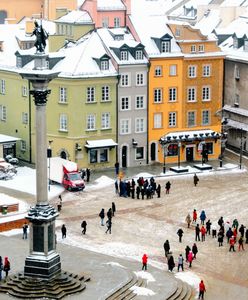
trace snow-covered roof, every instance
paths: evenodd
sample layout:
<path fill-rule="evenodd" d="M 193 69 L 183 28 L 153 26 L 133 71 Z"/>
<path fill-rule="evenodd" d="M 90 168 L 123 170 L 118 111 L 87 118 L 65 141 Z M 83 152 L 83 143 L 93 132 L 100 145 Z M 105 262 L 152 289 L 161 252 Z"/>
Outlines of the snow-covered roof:
<path fill-rule="evenodd" d="M 224 105 L 223 110 L 229 112 L 233 113 L 247 117 L 248 117 L 248 111 L 247 109 L 243 109 L 238 107 L 234 107 L 229 105 Z"/>
<path fill-rule="evenodd" d="M 18 141 L 16 140 L 21 140 L 20 138 L 6 135 L 2 134 L 0 134 L 0 144 L 4 143 L 13 142 Z"/>
<path fill-rule="evenodd" d="M 220 6 L 222 7 L 233 6 L 247 6 L 247 1 L 241 0 L 224 0 L 221 4 Z"/>
<path fill-rule="evenodd" d="M 234 128 L 243 130 L 247 132 L 248 132 L 248 124 L 247 124 L 233 120 L 227 118 L 226 121 L 227 119 L 227 123 L 226 125 Z"/>
<path fill-rule="evenodd" d="M 125 10 L 126 8 L 122 1 L 120 0 L 97 0 L 97 9 L 100 10 Z"/>
<path fill-rule="evenodd" d="M 199 20 L 195 26 L 195 28 L 196 28 L 200 29 L 203 34 L 208 35 L 221 23 L 220 11 L 217 9 L 211 9 L 208 14 L 206 14 Z"/>
<path fill-rule="evenodd" d="M 87 11 L 77 10 L 78 11 L 74 10 L 67 14 L 57 19 L 55 22 L 59 22 L 75 24 L 91 24 L 93 23 L 92 19 Z"/>
<path fill-rule="evenodd" d="M 85 147 L 91 149 L 96 148 L 113 147 L 117 146 L 118 144 L 111 139 L 103 139 L 99 140 L 90 140 L 86 141 Z"/>

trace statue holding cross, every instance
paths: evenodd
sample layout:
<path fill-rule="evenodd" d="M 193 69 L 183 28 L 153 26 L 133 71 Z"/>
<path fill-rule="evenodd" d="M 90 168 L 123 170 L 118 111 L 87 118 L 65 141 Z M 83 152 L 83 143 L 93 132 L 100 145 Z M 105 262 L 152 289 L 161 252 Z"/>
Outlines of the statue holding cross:
<path fill-rule="evenodd" d="M 48 33 L 43 29 L 42 24 L 40 26 L 37 21 L 34 22 L 35 26 L 35 27 L 31 36 L 35 35 L 36 37 L 35 46 L 37 50 L 37 52 L 41 53 L 45 53 L 44 52 L 46 45 L 46 40 L 48 37 Z"/>

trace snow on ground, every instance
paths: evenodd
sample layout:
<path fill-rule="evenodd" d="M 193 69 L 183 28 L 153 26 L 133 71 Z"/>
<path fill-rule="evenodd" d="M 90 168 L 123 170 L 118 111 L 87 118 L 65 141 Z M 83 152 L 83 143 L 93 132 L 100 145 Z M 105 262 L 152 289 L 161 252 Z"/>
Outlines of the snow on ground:
<path fill-rule="evenodd" d="M 122 265 L 116 262 L 110 262 L 105 264 L 113 266 L 115 266 L 126 269 L 127 268 Z"/>
<path fill-rule="evenodd" d="M 88 191 L 102 188 L 103 187 L 110 186 L 108 185 L 113 185 L 115 181 L 112 179 L 104 175 L 102 176 L 97 179 L 92 183 L 91 183 L 86 186 L 86 190 Z"/>
<path fill-rule="evenodd" d="M 145 296 L 152 296 L 156 294 L 150 289 L 142 287 L 134 286 L 133 286 L 129 289 L 132 291 L 136 294 L 138 295 Z"/>
<path fill-rule="evenodd" d="M 136 276 L 142 278 L 142 279 L 146 279 L 147 281 L 147 283 L 152 282 L 156 281 L 155 280 L 151 273 L 143 271 L 138 271 L 140 272 L 134 272 Z"/>
<path fill-rule="evenodd" d="M 198 290 L 198 287 L 201 279 L 194 273 L 190 271 L 185 271 L 183 272 L 178 272 L 174 274 L 176 278 L 177 278 L 187 283 L 193 287 L 194 289 Z"/>

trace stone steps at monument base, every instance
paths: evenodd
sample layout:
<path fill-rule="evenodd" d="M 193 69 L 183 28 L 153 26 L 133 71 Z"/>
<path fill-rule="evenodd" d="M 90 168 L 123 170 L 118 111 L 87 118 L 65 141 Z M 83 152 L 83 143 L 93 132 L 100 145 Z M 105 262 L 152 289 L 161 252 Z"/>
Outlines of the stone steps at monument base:
<path fill-rule="evenodd" d="M 169 297 L 165 300 L 190 300 L 192 296 L 192 288 L 186 283 L 178 279 L 176 279 L 177 281 L 177 288 L 175 292 Z"/>
<path fill-rule="evenodd" d="M 123 292 L 121 295 L 113 299 L 117 300 L 121 300 L 125 299 L 126 300 L 130 300 L 136 297 L 136 295 L 130 288 L 132 287 L 130 287 L 124 291 Z M 135 284 L 132 286 L 136 286 L 140 287 L 145 286 L 145 281 L 143 279 L 139 278 Z"/>

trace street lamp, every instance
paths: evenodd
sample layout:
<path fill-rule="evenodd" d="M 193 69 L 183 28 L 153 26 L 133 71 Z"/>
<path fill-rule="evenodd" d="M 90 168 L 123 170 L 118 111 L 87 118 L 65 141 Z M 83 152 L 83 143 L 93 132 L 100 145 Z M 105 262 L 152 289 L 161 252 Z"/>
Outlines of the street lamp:
<path fill-rule="evenodd" d="M 50 170 L 51 168 L 50 159 L 52 156 L 52 152 L 51 145 L 53 141 L 54 140 L 49 140 L 49 143 L 47 151 L 47 157 L 49 158 L 48 163 L 48 172 L 49 170 L 48 179 L 48 191 L 50 191 L 51 180 L 50 179 Z"/>

